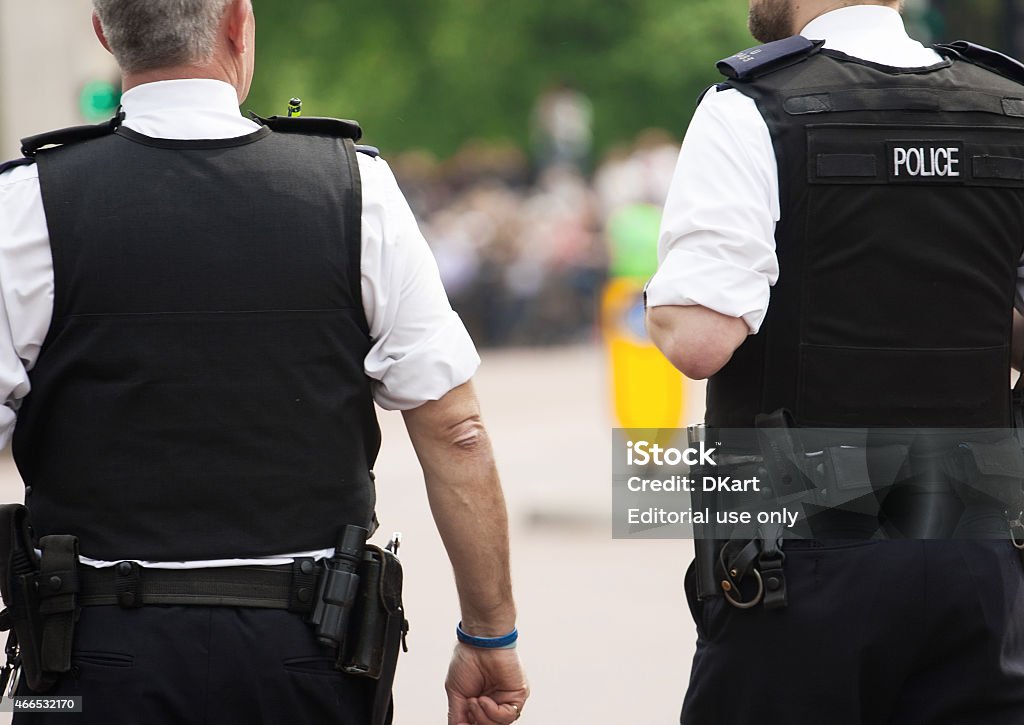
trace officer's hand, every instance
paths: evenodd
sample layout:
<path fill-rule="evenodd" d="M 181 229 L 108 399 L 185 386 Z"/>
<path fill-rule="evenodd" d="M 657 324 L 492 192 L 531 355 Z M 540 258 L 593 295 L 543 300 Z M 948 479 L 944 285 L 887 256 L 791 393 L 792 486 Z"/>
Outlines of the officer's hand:
<path fill-rule="evenodd" d="M 445 685 L 448 697 L 448 725 L 509 725 L 517 720 L 529 695 L 529 688 L 515 649 L 496 649 L 492 650 L 469 647 L 460 643 L 456 645 Z"/>

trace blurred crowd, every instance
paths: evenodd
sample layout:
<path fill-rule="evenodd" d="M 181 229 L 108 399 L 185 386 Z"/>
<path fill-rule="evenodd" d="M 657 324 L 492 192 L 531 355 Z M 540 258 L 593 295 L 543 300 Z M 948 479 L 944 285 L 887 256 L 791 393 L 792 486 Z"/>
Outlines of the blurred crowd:
<path fill-rule="evenodd" d="M 622 210 L 639 205 L 662 207 L 678 155 L 678 141 L 666 132 L 654 129 L 641 134 L 632 144 L 610 151 L 591 173 L 586 159 L 550 161 L 543 152 L 532 160 L 514 147 L 471 143 L 443 163 L 420 151 L 393 157 L 390 162 L 432 248 L 451 301 L 479 346 L 546 345 L 591 340 L 597 333 L 598 309 L 614 251 L 608 236 L 609 222 Z M 650 238 L 650 255 L 655 255 L 657 238 Z"/>

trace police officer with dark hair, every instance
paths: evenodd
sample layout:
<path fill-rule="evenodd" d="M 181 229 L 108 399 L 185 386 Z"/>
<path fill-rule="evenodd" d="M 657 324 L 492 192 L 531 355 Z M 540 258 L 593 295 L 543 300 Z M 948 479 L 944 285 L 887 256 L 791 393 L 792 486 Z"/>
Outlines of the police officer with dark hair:
<path fill-rule="evenodd" d="M 709 378 L 707 420 L 710 427 L 748 429 L 773 414 L 797 427 L 1009 429 L 1011 340 L 1014 301 L 1020 304 L 1019 266 L 1024 244 L 1024 65 L 968 42 L 927 48 L 907 37 L 896 2 L 750 0 L 750 30 L 764 44 L 718 64 L 728 80 L 704 95 L 684 141 L 662 224 L 659 271 L 647 287 L 649 332 L 663 352 L 690 378 Z M 1005 534 L 995 541 L 834 541 L 838 536 L 782 543 L 782 568 L 762 605 L 741 611 L 721 593 L 700 592 L 692 567 L 685 583 L 698 630 L 697 651 L 682 714 L 683 725 L 722 723 L 758 725 L 1024 723 L 1024 582 L 1021 559 Z"/>
<path fill-rule="evenodd" d="M 388 166 L 371 147 L 356 147 L 360 129 L 352 122 L 317 118 L 247 120 L 237 110 L 252 81 L 256 27 L 251 0 L 95 0 L 94 27 L 124 72 L 123 112 L 110 123 L 55 132 L 24 140 L 25 157 L 0 169 L 0 444 L 13 440 L 15 458 L 25 482 L 27 514 L 11 506 L 2 540 L 6 628 L 16 623 L 21 694 L 82 695 L 83 711 L 76 723 L 390 723 L 390 685 L 377 669 L 392 669 L 404 623 L 395 561 L 363 544 L 376 525 L 372 471 L 381 437 L 372 405 L 401 410 L 423 469 L 433 515 L 451 558 L 462 610 L 448 679 L 449 723 L 511 723 L 518 718 L 529 692 L 516 655 L 505 505 L 471 380 L 480 359 L 445 296 L 434 261 Z M 31 713 L 15 720 L 48 723 L 49 716 Z M 343 622 L 374 623 L 373 631 L 346 627 Z M 437 721 L 441 713 L 418 713 L 412 720 Z"/>

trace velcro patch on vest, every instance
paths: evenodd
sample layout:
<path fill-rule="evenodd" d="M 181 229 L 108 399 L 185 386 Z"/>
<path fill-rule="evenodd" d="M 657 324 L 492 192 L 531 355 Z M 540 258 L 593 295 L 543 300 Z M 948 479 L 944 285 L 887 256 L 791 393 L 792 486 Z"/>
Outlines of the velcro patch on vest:
<path fill-rule="evenodd" d="M 964 142 L 955 140 L 915 140 L 907 139 L 887 142 L 889 179 L 890 183 L 962 183 L 968 172 L 965 168 Z"/>
<path fill-rule="evenodd" d="M 965 126 L 914 127 L 896 124 L 829 124 L 806 125 L 807 157 L 807 184 L 819 185 L 957 186 L 1007 188 L 1024 188 L 1024 130 L 998 126 L 989 128 Z"/>
<path fill-rule="evenodd" d="M 1024 159 L 1013 157 L 984 155 L 973 157 L 973 177 L 980 179 L 1005 180 L 1016 181 L 1024 181 Z"/>

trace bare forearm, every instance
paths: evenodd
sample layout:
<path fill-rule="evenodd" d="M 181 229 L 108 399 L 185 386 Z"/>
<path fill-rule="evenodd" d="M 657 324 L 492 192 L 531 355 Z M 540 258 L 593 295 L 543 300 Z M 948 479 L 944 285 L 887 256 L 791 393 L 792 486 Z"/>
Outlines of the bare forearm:
<path fill-rule="evenodd" d="M 736 349 L 747 339 L 749 329 L 743 320 L 726 316 L 701 306 L 660 306 L 651 308 L 647 311 L 647 328 L 652 341 L 676 368 L 692 379 L 705 379 L 717 373 L 731 358 Z"/>
<path fill-rule="evenodd" d="M 452 564 L 460 600 L 464 630 L 478 636 L 497 636 L 507 634 L 515 624 L 515 610 L 511 589 L 507 513 L 489 439 L 481 421 L 475 396 L 468 385 L 452 391 L 441 400 L 406 413 L 406 423 L 423 470 L 432 513 Z"/>
<path fill-rule="evenodd" d="M 493 463 L 482 461 L 462 461 L 441 474 L 427 474 L 427 492 L 434 518 L 451 560 L 461 603 L 463 626 L 466 631 L 479 636 L 499 636 L 508 633 L 515 624 L 515 611 L 511 589 L 507 517 L 504 500 Z"/>

